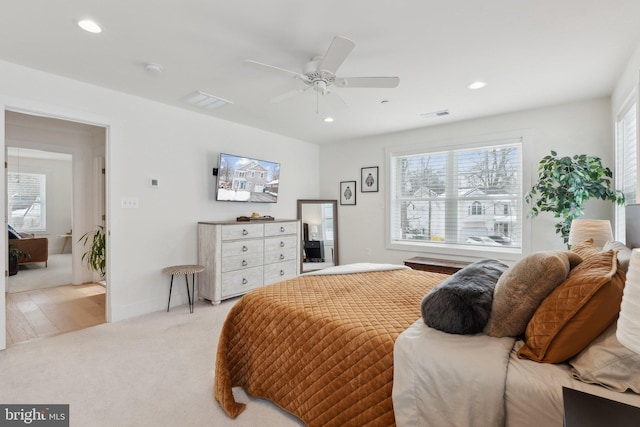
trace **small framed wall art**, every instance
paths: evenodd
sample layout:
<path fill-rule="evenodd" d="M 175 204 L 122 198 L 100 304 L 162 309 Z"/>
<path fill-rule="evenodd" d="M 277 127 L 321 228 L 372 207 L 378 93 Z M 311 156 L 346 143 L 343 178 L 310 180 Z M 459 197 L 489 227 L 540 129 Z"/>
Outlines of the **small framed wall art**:
<path fill-rule="evenodd" d="M 356 181 L 341 181 L 340 184 L 340 205 L 356 205 L 356 185 L 357 185 Z"/>
<path fill-rule="evenodd" d="M 369 167 L 361 168 L 361 192 L 379 192 L 378 177 L 378 173 L 379 169 L 376 165 L 376 167 Z"/>

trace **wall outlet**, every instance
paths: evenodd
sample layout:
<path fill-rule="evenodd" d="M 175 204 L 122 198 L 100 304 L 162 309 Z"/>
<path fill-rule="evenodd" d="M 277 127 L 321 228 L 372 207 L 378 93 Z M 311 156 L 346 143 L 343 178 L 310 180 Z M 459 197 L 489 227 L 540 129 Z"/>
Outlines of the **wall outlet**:
<path fill-rule="evenodd" d="M 139 202 L 137 197 L 125 197 L 121 199 L 121 207 L 124 209 L 137 209 L 139 206 Z"/>

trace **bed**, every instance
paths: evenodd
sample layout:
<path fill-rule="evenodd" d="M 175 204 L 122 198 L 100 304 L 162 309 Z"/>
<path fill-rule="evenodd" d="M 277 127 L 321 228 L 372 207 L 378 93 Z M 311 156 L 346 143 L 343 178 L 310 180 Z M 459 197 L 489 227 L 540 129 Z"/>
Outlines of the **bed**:
<path fill-rule="evenodd" d="M 383 271 L 352 272 L 348 274 L 310 274 L 259 289 L 243 296 L 230 311 L 220 336 L 215 369 L 215 397 L 228 415 L 235 419 L 245 406 L 233 400 L 232 387 L 242 386 L 249 395 L 269 399 L 310 426 L 338 426 L 395 425 L 391 396 L 393 372 L 393 345 L 396 338 L 420 317 L 419 301 L 434 286 L 448 276 L 422 272 L 396 266 Z M 345 267 L 336 267 L 328 272 L 346 272 Z"/>
<path fill-rule="evenodd" d="M 234 400 L 232 387 L 241 387 L 251 396 L 267 399 L 299 418 L 308 426 L 405 426 L 444 425 L 474 426 L 501 425 L 513 426 L 540 425 L 539 420 L 545 419 L 544 425 L 562 425 L 562 397 L 560 385 L 566 385 L 640 407 L 640 395 L 630 392 L 623 393 L 577 380 L 575 370 L 567 363 L 540 363 L 518 357 L 524 341 L 511 337 L 492 337 L 482 333 L 463 335 L 445 333 L 426 326 L 421 318 L 420 300 L 450 276 L 411 270 L 401 266 L 358 265 L 336 267 L 262 288 L 245 295 L 232 308 L 223 326 L 216 358 L 214 394 L 224 411 L 232 418 L 239 416 L 245 405 Z"/>

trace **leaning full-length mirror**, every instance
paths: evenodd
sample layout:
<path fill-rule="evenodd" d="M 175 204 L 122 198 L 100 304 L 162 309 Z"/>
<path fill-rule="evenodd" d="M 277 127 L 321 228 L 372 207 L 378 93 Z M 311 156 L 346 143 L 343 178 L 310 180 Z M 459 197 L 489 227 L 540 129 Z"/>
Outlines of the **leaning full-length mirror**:
<path fill-rule="evenodd" d="M 301 220 L 302 230 L 302 237 L 301 272 L 308 272 L 325 268 L 339 264 L 338 257 L 338 234 L 337 211 L 337 200 L 316 200 L 308 199 L 306 200 L 298 200 L 297 209 L 297 217 Z"/>

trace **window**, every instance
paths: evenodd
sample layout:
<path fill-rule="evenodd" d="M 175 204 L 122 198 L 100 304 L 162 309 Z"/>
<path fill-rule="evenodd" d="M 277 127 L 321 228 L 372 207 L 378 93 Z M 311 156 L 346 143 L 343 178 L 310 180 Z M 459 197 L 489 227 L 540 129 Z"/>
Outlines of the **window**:
<path fill-rule="evenodd" d="M 482 215 L 483 213 L 483 209 L 482 204 L 478 201 L 474 201 L 472 205 L 470 207 L 470 215 Z"/>
<path fill-rule="evenodd" d="M 489 246 L 502 252 L 520 253 L 522 246 L 522 146 L 521 137 L 505 140 L 488 142 L 478 145 L 442 151 L 421 150 L 409 152 L 389 152 L 390 177 L 389 218 L 389 241 L 392 247 L 411 249 L 424 246 L 425 250 L 444 247 L 466 250 Z"/>
<path fill-rule="evenodd" d="M 616 125 L 616 161 L 615 188 L 622 190 L 625 196 L 625 204 L 633 204 L 637 203 L 637 108 L 634 94 L 626 104 L 617 118 Z M 617 240 L 625 241 L 625 210 L 624 206 L 615 205 L 615 234 Z"/>
<path fill-rule="evenodd" d="M 8 182 L 8 198 L 9 224 L 19 231 L 44 231 L 46 228 L 46 206 L 45 202 L 46 188 L 46 176 L 43 174 L 8 172 L 7 176 Z"/>

